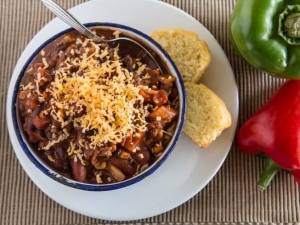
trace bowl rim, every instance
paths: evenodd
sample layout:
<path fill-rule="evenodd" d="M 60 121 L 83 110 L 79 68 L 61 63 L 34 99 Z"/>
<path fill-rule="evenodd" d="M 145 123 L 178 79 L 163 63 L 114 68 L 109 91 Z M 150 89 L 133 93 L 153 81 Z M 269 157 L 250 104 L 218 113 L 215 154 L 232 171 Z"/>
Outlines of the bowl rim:
<path fill-rule="evenodd" d="M 75 28 L 67 28 L 51 37 L 41 44 L 30 56 L 26 61 L 19 74 L 14 85 L 13 91 L 11 108 L 13 125 L 14 131 L 18 141 L 24 153 L 35 166 L 46 175 L 58 182 L 70 187 L 87 191 L 107 191 L 122 188 L 138 182 L 150 175 L 162 165 L 173 151 L 183 130 L 187 105 L 186 94 L 184 83 L 179 71 L 174 62 L 167 52 L 163 49 L 161 45 L 159 44 L 148 35 L 136 29 L 123 24 L 106 22 L 92 22 L 83 24 L 87 27 L 102 27 L 116 29 L 122 29 L 133 34 L 135 36 L 141 37 L 155 47 L 168 62 L 176 73 L 178 84 L 179 94 L 181 91 L 182 98 L 180 114 L 175 132 L 168 146 L 161 157 L 153 164 L 143 172 L 135 176 L 123 181 L 115 183 L 102 185 L 85 183 L 66 178 L 62 175 L 55 171 L 49 166 L 42 162 L 42 160 L 38 158 L 28 146 L 27 140 L 24 140 L 21 129 L 19 128 L 18 117 L 18 112 L 16 103 L 17 101 L 17 95 L 22 77 L 25 71 L 36 55 L 47 45 L 62 35 L 71 31 Z"/>

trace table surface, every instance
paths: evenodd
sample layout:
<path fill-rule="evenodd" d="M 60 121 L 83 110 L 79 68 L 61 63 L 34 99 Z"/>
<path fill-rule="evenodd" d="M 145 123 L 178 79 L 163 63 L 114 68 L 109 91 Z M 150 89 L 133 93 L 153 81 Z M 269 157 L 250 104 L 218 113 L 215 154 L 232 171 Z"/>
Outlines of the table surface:
<path fill-rule="evenodd" d="M 183 224 L 276 224 L 280 223 L 293 224 L 300 224 L 300 203 L 299 188 L 295 181 L 288 173 L 280 172 L 275 178 L 268 189 L 262 192 L 255 187 L 264 164 L 261 158 L 245 155 L 238 150 L 234 141 L 229 154 L 220 170 L 204 189 L 184 204 L 170 211 L 157 216 L 136 221 L 122 222 L 100 220 L 84 216 L 71 211 L 56 203 L 36 187 L 20 166 L 12 148 L 7 131 L 5 106 L 8 85 L 15 65 L 23 50 L 35 34 L 47 23 L 53 19 L 53 15 L 37 0 L 22 1 L 18 0 L 1 0 L 0 9 L 0 92 L 1 107 L 0 128 L 0 169 L 1 173 L 0 182 L 0 224 L 43 224 L 47 225 L 86 224 Z M 239 93 L 239 102 L 240 106 L 238 127 L 268 99 L 276 89 L 284 80 L 272 77 L 249 66 L 235 54 L 229 41 L 227 33 L 228 21 L 236 0 L 165 0 L 163 1 L 179 8 L 188 13 L 204 25 L 214 36 L 220 44 L 228 57 L 234 71 Z M 66 8 L 70 8 L 85 1 L 83 0 L 57 0 Z"/>

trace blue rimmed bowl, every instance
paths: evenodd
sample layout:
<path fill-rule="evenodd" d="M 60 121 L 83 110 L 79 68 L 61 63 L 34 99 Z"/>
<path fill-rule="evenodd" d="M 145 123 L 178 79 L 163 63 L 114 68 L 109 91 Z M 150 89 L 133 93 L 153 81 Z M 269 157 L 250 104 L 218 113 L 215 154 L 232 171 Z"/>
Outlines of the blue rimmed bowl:
<path fill-rule="evenodd" d="M 20 121 L 17 104 L 17 97 L 21 80 L 27 68 L 37 54 L 39 54 L 44 47 L 61 36 L 74 29 L 67 29 L 53 36 L 43 43 L 33 54 L 26 56 L 28 59 L 22 68 L 20 73 L 12 77 L 9 88 L 7 98 L 7 121 L 11 142 L 13 142 L 14 148 L 17 147 L 21 148 L 30 161 L 43 173 L 58 182 L 73 188 L 90 191 L 107 191 L 122 188 L 139 182 L 156 171 L 167 159 L 175 147 L 178 140 L 182 132 L 185 119 L 186 103 L 186 96 L 183 81 L 174 63 L 168 54 L 163 49 L 160 45 L 147 35 L 133 28 L 119 24 L 109 23 L 89 23 L 85 26 L 116 30 L 120 30 L 124 35 L 139 41 L 141 43 L 156 54 L 162 61 L 171 73 L 172 74 L 177 77 L 176 82 L 179 99 L 179 114 L 176 128 L 174 134 L 162 155 L 148 168 L 139 174 L 129 179 L 120 182 L 108 184 L 92 184 L 84 183 L 69 179 L 58 173 L 45 163 L 31 146 L 26 135 L 22 129 L 22 124 Z"/>

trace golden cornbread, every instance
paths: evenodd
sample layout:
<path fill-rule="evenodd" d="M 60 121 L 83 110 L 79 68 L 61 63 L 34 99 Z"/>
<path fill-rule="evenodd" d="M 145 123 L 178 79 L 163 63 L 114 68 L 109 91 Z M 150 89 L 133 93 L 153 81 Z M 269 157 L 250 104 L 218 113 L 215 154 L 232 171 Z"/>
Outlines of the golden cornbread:
<path fill-rule="evenodd" d="M 224 102 L 212 91 L 203 84 L 197 84 L 190 82 L 186 82 L 185 84 L 187 96 L 187 106 L 186 121 L 184 127 L 184 133 L 195 143 L 204 149 L 206 147 L 220 135 L 223 130 L 231 126 L 231 116 Z"/>
<path fill-rule="evenodd" d="M 211 60 L 211 54 L 206 42 L 200 40 L 197 34 L 191 31 L 182 29 L 172 28 L 167 29 L 155 30 L 150 36 L 156 41 L 164 48 L 174 61 L 177 67 L 185 82 L 192 82 L 197 83 L 202 76 L 205 70 L 208 66 Z"/>

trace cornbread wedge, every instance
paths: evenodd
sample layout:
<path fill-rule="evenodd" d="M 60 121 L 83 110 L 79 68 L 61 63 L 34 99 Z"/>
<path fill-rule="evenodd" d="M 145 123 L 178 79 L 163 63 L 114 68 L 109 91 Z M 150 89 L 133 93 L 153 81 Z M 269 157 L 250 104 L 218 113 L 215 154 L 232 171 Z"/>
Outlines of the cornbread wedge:
<path fill-rule="evenodd" d="M 191 31 L 174 28 L 155 30 L 150 36 L 159 43 L 168 53 L 172 57 L 182 76 L 185 84 L 187 97 L 187 107 L 186 122 L 184 128 L 184 133 L 195 143 L 200 147 L 204 148 L 209 146 L 221 133 L 225 129 L 231 126 L 231 116 L 224 102 L 211 90 L 202 84 L 197 84 L 202 76 L 205 70 L 209 65 L 211 61 L 211 54 L 206 42 L 199 39 L 197 34 Z"/>
<path fill-rule="evenodd" d="M 186 121 L 184 127 L 184 133 L 195 143 L 199 146 L 203 148 L 208 147 L 210 143 L 216 139 L 221 133 L 225 129 L 231 126 L 231 116 L 229 112 L 226 107 L 225 103 L 212 91 L 203 84 L 197 84 L 190 82 L 186 82 L 185 84 L 187 96 L 187 108 Z"/>
<path fill-rule="evenodd" d="M 205 70 L 208 66 L 211 60 L 211 54 L 206 42 L 199 39 L 197 34 L 191 31 L 180 29 L 172 28 L 167 29 L 155 30 L 150 36 L 162 46 L 168 53 L 174 61 L 185 82 L 192 82 L 197 83 L 200 79 Z"/>

